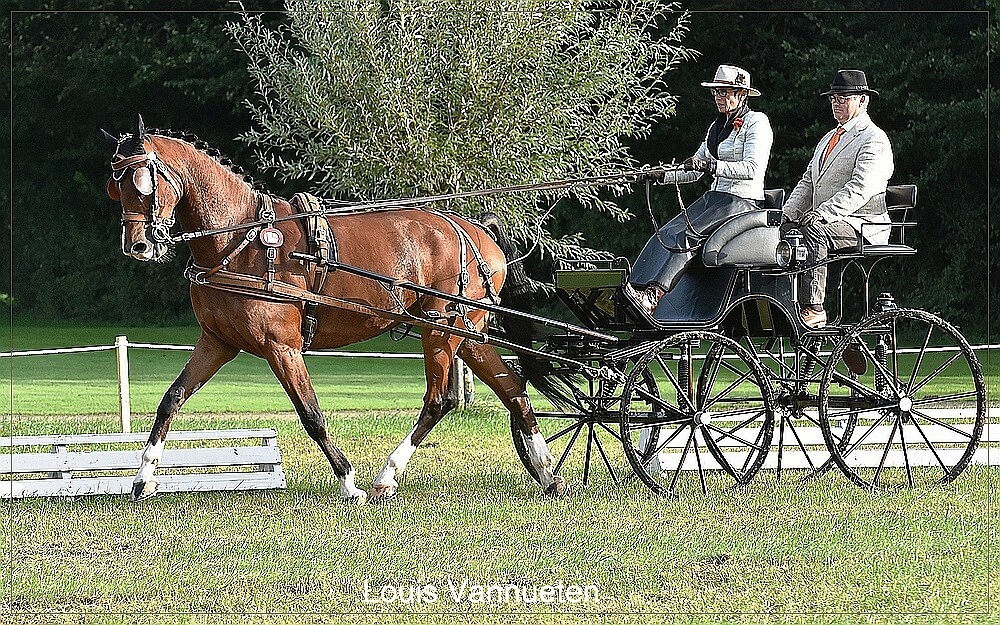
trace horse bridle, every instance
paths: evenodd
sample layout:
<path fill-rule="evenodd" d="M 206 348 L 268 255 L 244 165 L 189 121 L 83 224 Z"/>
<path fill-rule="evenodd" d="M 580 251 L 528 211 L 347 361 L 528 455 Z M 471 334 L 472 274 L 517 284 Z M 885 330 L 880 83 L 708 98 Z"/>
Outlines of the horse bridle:
<path fill-rule="evenodd" d="M 113 200 L 120 201 L 120 184 L 126 173 L 131 171 L 133 185 L 142 198 L 151 197 L 149 213 L 129 211 L 123 205 L 122 224 L 123 230 L 128 223 L 141 223 L 149 227 L 153 241 L 157 243 L 167 243 L 171 241 L 170 231 L 176 222 L 172 212 L 177 203 L 162 211 L 157 192 L 158 178 L 162 177 L 170 187 L 179 202 L 184 192 L 182 179 L 153 151 L 152 151 L 127 157 L 118 157 L 112 163 L 112 176 L 107 183 L 107 193 Z"/>

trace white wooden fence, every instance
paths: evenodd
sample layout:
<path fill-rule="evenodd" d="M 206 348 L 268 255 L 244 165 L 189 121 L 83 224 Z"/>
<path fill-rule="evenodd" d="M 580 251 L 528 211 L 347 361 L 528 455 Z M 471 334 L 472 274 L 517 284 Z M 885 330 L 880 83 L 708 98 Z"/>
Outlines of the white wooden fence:
<path fill-rule="evenodd" d="M 850 454 L 849 463 L 856 467 L 872 467 L 937 466 L 935 452 L 944 463 L 953 463 L 965 452 L 969 438 L 949 428 L 923 423 L 918 432 L 913 424 L 903 426 L 907 444 L 907 454 L 905 460 L 899 444 L 900 434 L 890 426 L 858 426 L 855 436 L 860 432 L 865 433 L 864 445 Z M 780 458 L 782 469 L 807 469 L 822 465 L 830 457 L 821 429 L 808 421 L 799 419 L 795 423 L 794 432 L 786 425 L 782 436 L 775 422 L 770 451 L 764 461 L 763 468 L 775 469 Z M 1000 440 L 1000 425 L 996 425 L 997 409 L 990 408 L 977 451 L 973 455 L 972 464 L 995 466 L 1000 465 L 1000 447 L 995 446 Z M 967 432 L 971 432 L 974 415 L 974 409 L 926 409 L 925 414 Z M 660 468 L 674 470 L 680 463 L 687 440 L 685 436 L 679 436 L 664 445 L 664 450 L 657 455 Z M 744 446 L 734 438 L 746 441 L 758 441 L 759 428 L 747 427 L 730 432 L 736 437 L 713 436 L 721 448 L 736 448 Z M 705 469 L 713 470 L 722 468 L 710 454 L 702 454 L 698 460 Z M 726 458 L 738 467 L 746 456 L 738 451 Z M 682 470 L 697 468 L 693 453 L 688 453 Z M 893 441 L 888 454 L 882 457 L 891 434 Z M 923 441 L 924 435 L 933 445 L 933 452 Z M 719 422 L 719 427 L 729 432 L 728 426 Z M 818 416 L 813 412 L 812 421 L 818 420 Z M 783 453 L 776 453 L 780 444 Z"/>
<path fill-rule="evenodd" d="M 0 482 L 0 498 L 126 494 L 131 492 L 133 480 L 148 436 L 143 434 L 80 434 L 0 437 L 0 471 L 6 479 Z M 186 491 L 219 491 L 283 489 L 286 485 L 276 431 L 272 429 L 247 430 L 173 431 L 157 469 L 158 492 L 164 493 Z M 194 443 L 197 447 L 181 447 L 186 443 Z"/>

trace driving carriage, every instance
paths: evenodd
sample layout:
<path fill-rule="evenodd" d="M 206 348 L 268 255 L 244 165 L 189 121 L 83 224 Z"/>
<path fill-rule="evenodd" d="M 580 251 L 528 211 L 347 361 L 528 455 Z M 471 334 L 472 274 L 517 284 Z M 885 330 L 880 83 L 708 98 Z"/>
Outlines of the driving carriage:
<path fill-rule="evenodd" d="M 611 342 L 558 333 L 545 339 L 543 350 L 613 368 L 618 376 L 586 377 L 567 367 L 553 367 L 550 374 L 561 379 L 561 391 L 549 394 L 554 410 L 538 414 L 557 462 L 556 469 L 587 484 L 598 470 L 604 479 L 623 484 L 637 477 L 657 493 L 674 494 L 690 489 L 705 491 L 747 484 L 762 468 L 808 480 L 836 466 L 854 483 L 870 489 L 949 483 L 970 464 L 983 430 L 986 406 L 983 373 L 972 349 L 957 328 L 930 312 L 899 307 L 888 292 L 871 297 L 871 280 L 875 267 L 891 257 L 912 257 L 917 251 L 905 241 L 911 227 L 918 189 L 912 185 L 889 186 L 886 196 L 894 234 L 884 246 L 865 243 L 833 253 L 825 262 L 836 268 L 836 311 L 826 328 L 812 330 L 801 323 L 796 298 L 799 277 L 808 268 L 799 233 L 779 229 L 784 190 L 767 190 L 764 209 L 731 218 L 709 235 L 696 262 L 649 315 L 626 291 L 629 267 L 624 258 L 602 264 L 564 263 L 556 272 L 557 295 L 587 327 L 614 335 Z M 851 292 L 851 275 L 861 284 Z"/>
<path fill-rule="evenodd" d="M 198 141 L 166 131 L 146 131 L 140 118 L 133 133 L 106 137 L 114 150 L 107 194 L 122 205 L 122 253 L 140 261 L 169 259 L 174 243 L 188 242 L 192 306 L 203 330 L 193 354 L 160 403 L 131 493 L 136 500 L 156 494 L 155 474 L 171 422 L 187 399 L 242 350 L 266 360 L 291 400 L 306 430 L 327 457 L 345 500 L 391 498 L 416 447 L 454 405 L 447 382 L 453 359 L 462 358 L 508 408 L 515 451 L 532 477 L 552 495 L 566 492 L 565 471 L 587 485 L 602 465 L 613 484 L 639 479 L 661 495 L 744 486 L 765 466 L 817 476 L 835 464 L 855 483 L 871 488 L 951 482 L 971 461 L 985 422 L 985 390 L 981 367 L 964 337 L 951 325 L 931 313 L 897 307 L 887 293 L 869 298 L 871 270 L 885 258 L 915 254 L 904 238 L 917 195 L 914 186 L 893 187 L 887 195 L 894 221 L 894 243 L 842 251 L 828 260 L 840 266 L 840 314 L 822 331 L 800 325 L 794 296 L 805 256 L 794 233 L 783 236 L 778 228 L 783 192 L 768 192 L 768 208 L 734 217 L 709 235 L 699 261 L 649 315 L 625 291 L 629 266 L 623 258 L 598 265 L 565 263 L 556 273 L 556 292 L 583 325 L 543 317 L 504 305 L 506 281 L 515 268 L 505 260 L 501 231 L 453 214 L 421 208 L 435 200 L 537 189 L 539 185 L 344 206 L 301 194 L 287 201 L 255 187 Z M 330 437 L 302 356 L 307 348 L 337 347 L 376 336 L 402 323 L 421 328 L 427 386 L 423 408 L 413 429 L 390 455 L 368 494 L 356 487 L 353 465 Z M 547 328 L 554 333 L 536 340 L 487 330 L 489 315 Z M 496 352 L 498 346 L 519 355 L 523 374 L 550 402 L 551 410 L 534 411 L 522 380 Z M 854 270 L 863 278 L 859 309 L 852 321 L 843 277 Z M 624 175 L 570 182 L 565 186 L 620 181 Z"/>

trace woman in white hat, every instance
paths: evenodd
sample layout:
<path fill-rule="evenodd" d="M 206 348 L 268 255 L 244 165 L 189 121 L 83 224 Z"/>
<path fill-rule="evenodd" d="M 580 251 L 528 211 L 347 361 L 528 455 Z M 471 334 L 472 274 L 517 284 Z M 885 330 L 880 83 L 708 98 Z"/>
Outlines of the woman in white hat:
<path fill-rule="evenodd" d="M 735 215 L 760 208 L 764 198 L 764 176 L 773 140 L 773 133 L 767 115 L 750 109 L 748 98 L 762 95 L 751 85 L 749 72 L 739 67 L 720 64 L 713 81 L 700 83 L 711 90 L 718 116 L 709 127 L 705 139 L 694 155 L 682 162 L 683 171 L 667 172 L 661 180 L 666 183 L 684 183 L 697 181 L 705 172 L 714 176 L 711 189 L 679 215 L 667 223 L 649 240 L 637 259 L 630 276 L 630 284 L 640 291 L 634 294 L 651 314 L 662 295 L 674 287 L 706 237 L 714 228 Z"/>

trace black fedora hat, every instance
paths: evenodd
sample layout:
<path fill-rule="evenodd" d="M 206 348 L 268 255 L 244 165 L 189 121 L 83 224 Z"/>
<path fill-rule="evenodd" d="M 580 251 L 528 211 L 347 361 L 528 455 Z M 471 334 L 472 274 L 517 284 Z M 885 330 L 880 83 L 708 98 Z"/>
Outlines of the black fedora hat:
<path fill-rule="evenodd" d="M 878 96 L 878 92 L 869 88 L 866 76 L 863 70 L 838 70 L 829 91 L 819 94 L 822 96 L 826 96 L 834 94 L 867 94 Z"/>

